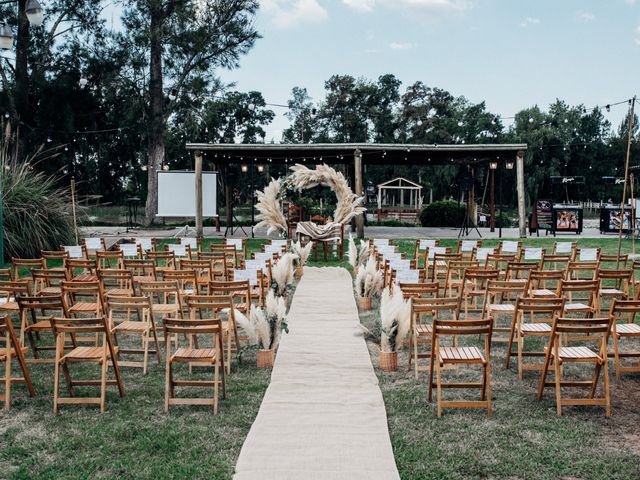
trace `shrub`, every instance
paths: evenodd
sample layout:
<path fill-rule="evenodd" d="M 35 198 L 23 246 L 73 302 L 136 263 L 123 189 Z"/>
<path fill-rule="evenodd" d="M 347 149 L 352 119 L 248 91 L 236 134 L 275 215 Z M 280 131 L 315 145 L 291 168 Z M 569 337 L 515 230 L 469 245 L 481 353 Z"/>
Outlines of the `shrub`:
<path fill-rule="evenodd" d="M 423 208 L 419 217 L 421 225 L 425 227 L 460 227 L 464 221 L 465 211 L 465 205 L 451 200 L 435 201 Z"/>
<path fill-rule="evenodd" d="M 512 222 L 510 218 L 507 214 L 503 212 L 504 213 L 498 214 L 496 214 L 496 227 L 508 228 L 512 226 Z"/>

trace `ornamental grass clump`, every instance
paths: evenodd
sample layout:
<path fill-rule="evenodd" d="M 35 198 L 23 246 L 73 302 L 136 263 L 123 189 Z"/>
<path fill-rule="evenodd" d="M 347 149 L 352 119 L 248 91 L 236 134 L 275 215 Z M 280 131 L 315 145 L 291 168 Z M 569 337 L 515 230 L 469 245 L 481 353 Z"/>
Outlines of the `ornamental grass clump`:
<path fill-rule="evenodd" d="M 313 244 L 310 240 L 304 247 L 301 243 L 302 242 L 298 241 L 291 244 L 291 252 L 294 256 L 294 260 L 293 263 L 296 268 L 298 276 L 302 275 L 304 265 L 306 264 L 311 253 Z"/>
<path fill-rule="evenodd" d="M 347 255 L 349 264 L 352 268 L 354 275 L 356 275 L 359 268 L 362 265 L 367 261 L 370 255 L 370 250 L 367 241 L 361 241 L 359 246 L 357 246 L 350 232 L 349 234 L 348 248 Z"/>
<path fill-rule="evenodd" d="M 272 268 L 272 279 L 271 288 L 276 297 L 287 297 L 293 288 L 294 274 L 293 266 L 296 256 L 291 253 L 285 253 Z"/>
<path fill-rule="evenodd" d="M 276 350 L 280 342 L 282 331 L 288 332 L 286 308 L 285 300 L 281 297 L 276 297 L 271 290 L 266 297 L 265 304 L 265 308 L 261 308 L 252 306 L 248 318 L 244 315 L 237 311 L 234 312 L 237 325 L 245 332 L 250 346 L 264 350 Z"/>
<path fill-rule="evenodd" d="M 407 336 L 410 327 L 411 305 L 409 301 L 404 299 L 403 293 L 398 286 L 391 288 L 385 288 L 381 295 L 380 306 L 381 339 L 381 351 L 386 352 L 396 352 L 402 345 Z"/>
<path fill-rule="evenodd" d="M 354 290 L 360 306 L 363 310 L 367 310 L 371 308 L 372 299 L 379 296 L 383 287 L 383 277 L 382 272 L 378 269 L 374 258 L 370 257 L 364 267 L 359 268 L 358 272 L 354 280 Z"/>

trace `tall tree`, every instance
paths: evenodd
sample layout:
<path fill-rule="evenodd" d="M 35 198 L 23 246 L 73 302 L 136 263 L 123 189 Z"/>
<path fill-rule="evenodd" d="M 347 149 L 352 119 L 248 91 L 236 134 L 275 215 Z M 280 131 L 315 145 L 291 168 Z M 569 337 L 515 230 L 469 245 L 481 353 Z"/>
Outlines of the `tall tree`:
<path fill-rule="evenodd" d="M 144 50 L 148 51 L 148 84 L 147 99 L 148 139 L 147 199 L 145 210 L 146 224 L 152 223 L 157 211 L 157 172 L 165 162 L 165 146 L 167 122 L 179 97 L 191 94 L 196 79 L 202 79 L 205 84 L 213 83 L 216 68 L 237 68 L 240 56 L 248 51 L 259 37 L 253 23 L 258 6 L 257 0 L 199 0 L 195 2 L 186 2 L 178 0 L 137 0 L 126 4 L 123 20 L 125 32 L 121 37 L 122 46 L 137 51 Z"/>

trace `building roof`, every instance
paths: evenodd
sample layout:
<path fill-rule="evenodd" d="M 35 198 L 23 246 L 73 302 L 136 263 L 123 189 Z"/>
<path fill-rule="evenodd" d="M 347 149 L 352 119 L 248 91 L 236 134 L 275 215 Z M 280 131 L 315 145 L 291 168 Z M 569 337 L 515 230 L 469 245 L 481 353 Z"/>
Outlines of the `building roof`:
<path fill-rule="evenodd" d="M 403 177 L 397 177 L 393 179 L 379 184 L 378 183 L 378 188 L 392 187 L 396 188 L 417 189 L 422 189 L 423 187 L 417 183 L 409 180 Z M 405 183 L 405 185 L 402 184 Z"/>

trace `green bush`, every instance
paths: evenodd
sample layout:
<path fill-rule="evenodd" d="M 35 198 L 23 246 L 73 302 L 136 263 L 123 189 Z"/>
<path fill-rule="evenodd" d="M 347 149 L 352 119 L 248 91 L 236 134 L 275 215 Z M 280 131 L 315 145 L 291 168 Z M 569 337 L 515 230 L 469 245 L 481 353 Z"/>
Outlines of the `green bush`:
<path fill-rule="evenodd" d="M 70 198 L 67 190 L 59 187 L 56 178 L 34 170 L 29 163 L 3 163 L 2 191 L 2 210 L 5 258 L 39 258 L 41 250 L 57 250 L 62 245 L 75 244 Z"/>
<path fill-rule="evenodd" d="M 498 214 L 496 214 L 496 227 L 509 228 L 512 226 L 512 222 L 510 218 L 507 214 L 503 212 L 504 213 Z"/>
<path fill-rule="evenodd" d="M 419 217 L 421 225 L 425 227 L 460 227 L 464 221 L 465 211 L 465 205 L 451 200 L 435 201 L 423 208 Z"/>

